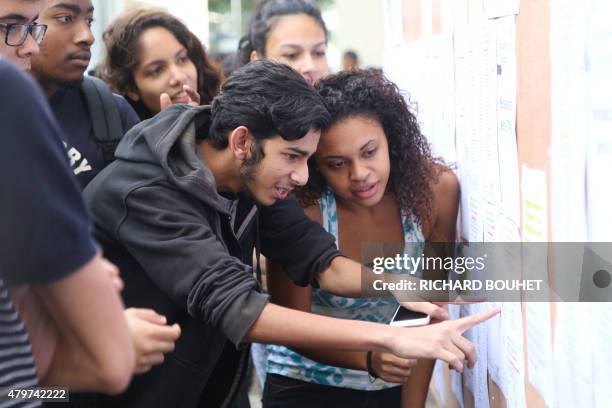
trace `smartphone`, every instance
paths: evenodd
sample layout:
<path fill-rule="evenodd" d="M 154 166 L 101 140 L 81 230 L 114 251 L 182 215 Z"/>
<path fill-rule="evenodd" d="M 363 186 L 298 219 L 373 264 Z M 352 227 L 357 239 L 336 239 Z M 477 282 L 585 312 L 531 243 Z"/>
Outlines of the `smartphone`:
<path fill-rule="evenodd" d="M 399 306 L 396 311 L 390 323 L 391 326 L 409 327 L 425 325 L 430 322 L 430 316 L 424 313 L 410 310 L 403 307 Z"/>

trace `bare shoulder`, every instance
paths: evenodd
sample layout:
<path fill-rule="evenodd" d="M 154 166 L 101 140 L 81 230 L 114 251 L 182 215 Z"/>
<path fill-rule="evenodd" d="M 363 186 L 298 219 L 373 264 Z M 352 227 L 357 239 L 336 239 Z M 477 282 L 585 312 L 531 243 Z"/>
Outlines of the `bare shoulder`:
<path fill-rule="evenodd" d="M 311 220 L 315 221 L 320 224 L 322 223 L 322 218 L 320 208 L 318 204 L 314 204 L 304 208 L 305 213 Z"/>
<path fill-rule="evenodd" d="M 431 217 L 428 223 L 424 229 L 424 233 L 430 242 L 450 242 L 454 241 L 456 228 L 456 222 L 458 213 L 459 197 L 460 188 L 458 179 L 452 170 L 445 168 L 440 168 L 438 176 L 431 186 L 432 194 L 432 205 Z"/>
<path fill-rule="evenodd" d="M 459 196 L 459 182 L 457 177 L 453 171 L 447 168 L 440 168 L 438 177 L 431 185 L 433 196 L 434 206 L 439 206 L 439 205 L 449 201 L 454 202 L 458 202 Z"/>

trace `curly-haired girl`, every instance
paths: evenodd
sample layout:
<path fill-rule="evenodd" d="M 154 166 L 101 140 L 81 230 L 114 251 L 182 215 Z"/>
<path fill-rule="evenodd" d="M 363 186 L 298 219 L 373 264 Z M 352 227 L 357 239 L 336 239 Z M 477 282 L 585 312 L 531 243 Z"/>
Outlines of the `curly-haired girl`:
<path fill-rule="evenodd" d="M 297 193 L 308 215 L 320 223 L 335 236 L 338 247 L 346 256 L 365 264 L 370 260 L 362 258 L 362 247 L 368 242 L 396 242 L 401 243 L 454 242 L 458 206 L 458 182 L 454 174 L 431 154 L 429 147 L 404 99 L 395 85 L 373 70 L 356 70 L 341 73 L 322 79 L 316 86 L 332 116 L 331 126 L 323 130 L 316 154 L 309 161 L 310 178 L 306 186 Z M 424 406 L 434 360 L 404 360 L 382 353 L 301 350 L 297 351 L 278 346 L 269 346 L 268 373 L 263 406 L 329 406 L 345 407 L 374 406 L 409 406 Z M 268 285 L 274 301 L 286 306 L 331 316 L 388 323 L 398 304 L 394 298 L 371 298 L 351 299 L 334 296 L 320 290 L 295 286 L 275 267 L 270 264 Z M 371 382 L 367 371 L 382 379 Z M 398 383 L 405 383 L 403 400 Z"/>

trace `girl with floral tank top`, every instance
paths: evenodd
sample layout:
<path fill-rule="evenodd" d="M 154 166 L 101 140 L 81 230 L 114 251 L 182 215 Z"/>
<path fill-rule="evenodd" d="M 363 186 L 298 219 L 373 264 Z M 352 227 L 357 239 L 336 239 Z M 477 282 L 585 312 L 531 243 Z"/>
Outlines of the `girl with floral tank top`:
<path fill-rule="evenodd" d="M 307 215 L 322 224 L 336 239 L 337 246 L 347 257 L 366 264 L 371 260 L 362 258 L 362 247 L 369 242 L 402 242 L 408 256 L 419 256 L 426 242 L 454 242 L 458 206 L 458 182 L 454 174 L 430 153 L 429 147 L 403 97 L 395 85 L 373 70 L 357 70 L 337 74 L 321 80 L 316 86 L 332 116 L 332 124 L 323 131 L 316 153 L 309 163 L 310 178 L 308 184 L 297 193 Z M 361 407 L 424 406 L 434 361 L 403 359 L 381 352 L 372 353 L 331 350 L 295 350 L 280 346 L 268 346 L 268 372 L 264 394 L 264 407 Z M 274 263 L 268 263 L 269 289 L 273 301 L 282 305 L 319 314 L 343 318 L 389 323 L 399 303 L 393 298 L 366 298 L 352 299 L 334 296 L 319 289 L 296 287 Z"/>

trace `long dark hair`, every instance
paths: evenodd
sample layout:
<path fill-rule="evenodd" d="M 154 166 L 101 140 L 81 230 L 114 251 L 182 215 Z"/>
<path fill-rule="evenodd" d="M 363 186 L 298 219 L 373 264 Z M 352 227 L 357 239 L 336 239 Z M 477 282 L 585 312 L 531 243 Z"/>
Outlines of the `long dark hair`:
<path fill-rule="evenodd" d="M 315 86 L 322 97 L 331 116 L 330 127 L 344 119 L 356 116 L 365 116 L 380 122 L 389 145 L 390 167 L 389 187 L 395 192 L 399 206 L 403 214 L 415 216 L 420 224 L 429 217 L 433 196 L 431 186 L 442 170 L 446 168 L 441 160 L 432 156 L 428 142 L 421 133 L 415 116 L 411 113 L 404 98 L 395 84 L 388 80 L 377 70 L 357 70 L 343 72 L 323 78 Z M 313 157 L 309 161 L 309 180 L 305 186 L 296 190 L 296 194 L 302 205 L 307 206 L 317 203 L 327 186 L 325 179 L 318 170 Z"/>
<path fill-rule="evenodd" d="M 197 71 L 197 90 L 200 96 L 202 105 L 210 104 L 219 90 L 221 79 L 221 75 L 209 59 L 201 42 L 180 20 L 170 14 L 160 10 L 138 9 L 126 13 L 116 19 L 106 30 L 102 36 L 107 50 L 106 56 L 97 74 L 107 82 L 113 90 L 125 96 L 132 104 L 142 119 L 152 116 L 152 112 L 141 102 L 132 101 L 128 96 L 128 92 L 137 90 L 133 76 L 133 72 L 138 64 L 137 52 L 139 39 L 142 33 L 148 29 L 155 27 L 162 27 L 170 31 L 187 50 L 189 59 L 194 63 Z"/>
<path fill-rule="evenodd" d="M 245 65 L 250 61 L 250 56 L 254 50 L 261 56 L 265 56 L 265 51 L 268 35 L 278 18 L 283 16 L 290 15 L 304 14 L 312 17 L 325 33 L 326 41 L 328 36 L 328 32 L 320 11 L 316 3 L 310 0 L 264 0 L 258 4 L 250 21 L 246 34 L 240 39 L 236 63 L 238 67 Z"/>

